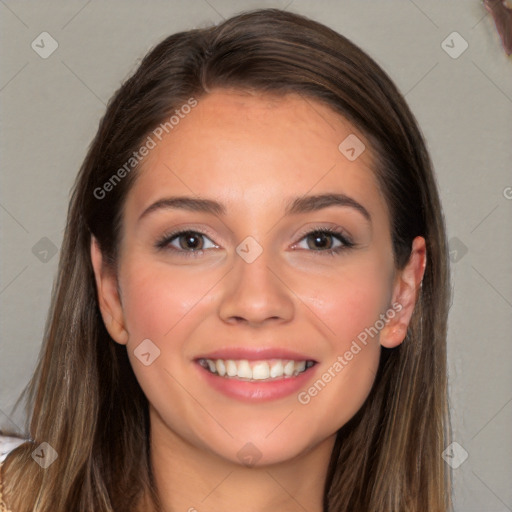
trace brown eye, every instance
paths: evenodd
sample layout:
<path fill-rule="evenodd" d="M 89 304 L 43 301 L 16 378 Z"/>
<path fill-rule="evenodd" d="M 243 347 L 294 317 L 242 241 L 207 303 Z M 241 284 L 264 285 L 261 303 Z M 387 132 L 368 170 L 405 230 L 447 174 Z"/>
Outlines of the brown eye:
<path fill-rule="evenodd" d="M 155 244 L 158 249 L 168 249 L 172 251 L 180 252 L 184 254 L 197 252 L 200 253 L 205 249 L 214 248 L 218 247 L 203 233 L 190 230 L 186 230 L 166 235 Z"/>
<path fill-rule="evenodd" d="M 309 248 L 314 249 L 330 249 L 333 243 L 332 240 L 333 236 L 332 234 L 318 231 L 319 232 L 314 232 L 310 234 L 305 237 L 312 241 L 312 245 L 308 243 Z"/>
<path fill-rule="evenodd" d="M 320 229 L 316 229 L 305 234 L 301 239 L 300 244 L 304 241 L 306 242 L 306 247 L 300 247 L 322 254 L 333 255 L 349 249 L 355 245 L 345 234 L 344 231 L 330 228 L 324 228 Z"/>
<path fill-rule="evenodd" d="M 195 232 L 190 231 L 181 234 L 176 237 L 180 242 L 180 248 L 187 250 L 187 249 L 198 250 L 202 249 L 204 243 L 202 239 L 203 235 Z"/>

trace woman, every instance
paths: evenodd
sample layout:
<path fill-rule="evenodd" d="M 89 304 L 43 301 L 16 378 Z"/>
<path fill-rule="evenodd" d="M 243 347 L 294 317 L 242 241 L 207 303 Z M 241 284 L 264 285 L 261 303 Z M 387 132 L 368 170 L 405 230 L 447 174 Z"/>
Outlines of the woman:
<path fill-rule="evenodd" d="M 440 454 L 449 443 L 450 429 L 447 402 L 446 349 L 449 280 L 444 221 L 432 167 L 421 132 L 405 101 L 384 71 L 358 47 L 330 29 L 299 15 L 269 9 L 240 14 L 214 27 L 174 34 L 156 46 L 112 98 L 77 178 L 70 205 L 60 264 L 39 364 L 28 388 L 31 439 L 10 452 L 2 467 L 4 500 L 13 512 L 89 510 L 101 511 L 242 510 L 376 511 L 450 511 L 450 475 Z"/>

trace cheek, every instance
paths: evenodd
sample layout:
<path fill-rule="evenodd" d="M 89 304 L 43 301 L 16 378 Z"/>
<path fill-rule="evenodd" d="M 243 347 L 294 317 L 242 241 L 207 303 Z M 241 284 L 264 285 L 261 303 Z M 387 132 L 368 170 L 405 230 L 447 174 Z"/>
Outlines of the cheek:
<path fill-rule="evenodd" d="M 130 342 L 134 343 L 139 338 L 162 339 L 179 324 L 184 317 L 192 311 L 196 312 L 201 309 L 201 300 L 215 282 L 206 275 L 199 277 L 189 268 L 177 269 L 170 271 L 168 266 L 153 262 L 134 259 L 127 263 L 123 271 L 124 279 L 122 284 L 123 306 L 127 331 L 130 337 Z"/>
<path fill-rule="evenodd" d="M 187 376 L 183 361 L 187 352 L 187 344 L 190 334 L 205 316 L 205 308 L 208 307 L 207 292 L 215 283 L 214 277 L 205 273 L 201 275 L 187 267 L 170 269 L 169 265 L 141 256 L 134 255 L 123 262 L 121 287 L 123 303 L 124 321 L 129 334 L 127 349 L 131 364 L 137 379 L 147 397 L 157 410 L 165 411 L 168 407 L 168 395 L 180 396 L 182 391 L 176 382 L 185 382 Z M 146 367 L 137 357 L 137 347 L 148 338 L 159 350 L 157 358 Z"/>
<path fill-rule="evenodd" d="M 381 325 L 380 316 L 385 310 L 390 296 L 388 267 L 378 258 L 368 257 L 339 268 L 339 272 L 332 272 L 327 276 L 317 275 L 315 279 L 309 279 L 302 287 L 300 295 L 313 313 L 321 322 L 315 322 L 321 329 L 328 343 L 324 345 L 323 356 L 316 379 L 310 387 L 302 390 L 298 397 L 298 401 L 319 430 L 326 429 L 333 432 L 352 418 L 362 405 L 369 394 L 377 373 L 380 356 L 379 329 Z"/>
<path fill-rule="evenodd" d="M 338 271 L 323 275 L 316 275 L 314 279 L 310 278 L 297 282 L 296 289 L 302 290 L 298 294 L 304 301 L 315 315 L 320 319 L 325 327 L 324 332 L 327 339 L 331 340 L 332 348 L 338 351 L 344 351 L 359 334 L 376 323 L 380 315 L 384 313 L 390 298 L 389 272 L 387 266 L 375 258 L 362 259 L 342 267 Z"/>
<path fill-rule="evenodd" d="M 324 301 L 314 312 L 329 325 L 329 344 L 325 346 L 324 354 L 315 377 L 307 388 L 301 389 L 297 396 L 301 414 L 308 418 L 308 424 L 312 432 L 320 433 L 320 436 L 334 433 L 354 416 L 363 405 L 371 390 L 377 374 L 381 351 L 378 332 L 372 329 L 379 317 L 382 303 L 382 295 L 377 293 L 374 281 L 366 287 L 363 279 L 359 286 L 347 286 L 336 294 L 322 296 Z"/>

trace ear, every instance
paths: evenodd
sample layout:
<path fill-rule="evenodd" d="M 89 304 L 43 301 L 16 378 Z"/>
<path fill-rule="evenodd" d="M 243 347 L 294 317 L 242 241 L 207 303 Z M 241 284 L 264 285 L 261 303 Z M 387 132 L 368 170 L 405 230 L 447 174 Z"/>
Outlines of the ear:
<path fill-rule="evenodd" d="M 117 284 L 117 277 L 113 271 L 104 264 L 102 252 L 95 237 L 91 235 L 91 258 L 94 271 L 98 297 L 99 306 L 105 326 L 113 340 L 120 344 L 126 345 L 128 338 L 128 332 L 125 328 L 123 311 Z"/>
<path fill-rule="evenodd" d="M 407 331 L 419 293 L 426 265 L 426 245 L 424 237 L 416 237 L 413 241 L 409 260 L 405 268 L 398 273 L 394 280 L 392 304 L 393 309 L 396 313 L 394 317 L 390 317 L 384 328 L 380 331 L 380 344 L 387 348 L 393 348 L 401 344 L 406 337 Z"/>

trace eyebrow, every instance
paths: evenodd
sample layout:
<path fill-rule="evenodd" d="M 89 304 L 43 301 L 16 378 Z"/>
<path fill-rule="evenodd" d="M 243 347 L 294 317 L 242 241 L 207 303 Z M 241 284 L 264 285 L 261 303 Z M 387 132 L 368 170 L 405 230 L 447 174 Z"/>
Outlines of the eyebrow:
<path fill-rule="evenodd" d="M 311 212 L 334 206 L 343 207 L 349 207 L 361 213 L 366 220 L 371 223 L 371 216 L 367 209 L 354 199 L 344 194 L 332 193 L 298 197 L 287 203 L 285 210 L 285 215 L 292 215 Z M 195 212 L 209 213 L 217 216 L 226 215 L 226 207 L 222 204 L 216 201 L 209 199 L 202 199 L 186 196 L 177 196 L 159 199 L 143 211 L 138 220 L 139 221 L 151 213 L 159 210 L 180 209 Z"/>

